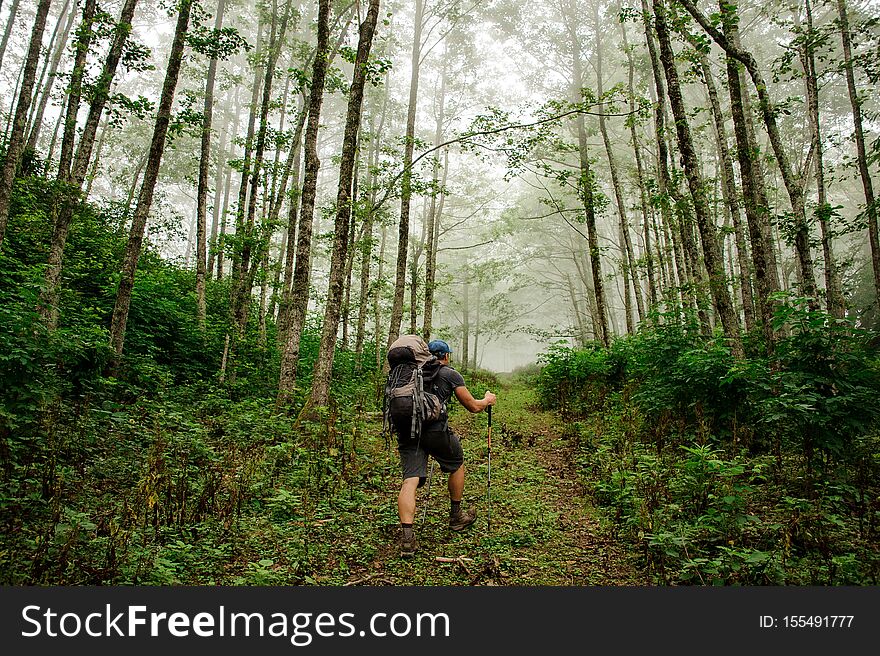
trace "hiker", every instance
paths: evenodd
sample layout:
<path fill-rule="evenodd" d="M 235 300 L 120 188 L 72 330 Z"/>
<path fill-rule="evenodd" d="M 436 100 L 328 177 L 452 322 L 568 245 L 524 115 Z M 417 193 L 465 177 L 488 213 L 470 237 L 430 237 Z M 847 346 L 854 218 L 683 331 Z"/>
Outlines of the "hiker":
<path fill-rule="evenodd" d="M 470 412 L 477 413 L 496 403 L 496 395 L 487 391 L 482 400 L 475 399 L 467 388 L 462 375 L 449 365 L 449 358 L 452 350 L 444 340 L 433 340 L 426 346 L 433 359 L 423 365 L 426 380 L 425 387 L 438 397 L 444 410 L 438 419 L 423 423 L 419 436 L 413 436 L 406 426 L 398 427 L 398 445 L 403 473 L 403 480 L 398 499 L 398 508 L 401 527 L 400 545 L 402 557 L 414 555 L 417 545 L 413 529 L 416 501 L 416 489 L 424 485 L 427 478 L 427 463 L 429 454 L 439 463 L 441 471 L 449 473 L 448 486 L 450 498 L 449 528 L 459 532 L 474 523 L 477 513 L 473 510 L 465 511 L 461 509 L 465 475 L 460 439 L 449 427 L 445 408 L 454 393 L 459 402 Z M 400 339 L 417 340 L 415 349 L 424 347 L 424 340 L 415 336 L 406 336 Z M 392 360 L 391 350 L 388 361 Z"/>

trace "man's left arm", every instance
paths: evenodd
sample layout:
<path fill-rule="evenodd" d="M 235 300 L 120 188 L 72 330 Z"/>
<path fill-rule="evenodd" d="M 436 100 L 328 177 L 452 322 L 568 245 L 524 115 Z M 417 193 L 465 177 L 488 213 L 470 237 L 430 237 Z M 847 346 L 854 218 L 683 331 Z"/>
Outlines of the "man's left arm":
<path fill-rule="evenodd" d="M 496 395 L 487 390 L 483 399 L 475 399 L 466 386 L 463 384 L 454 388 L 455 395 L 461 404 L 468 410 L 473 413 L 477 413 L 483 411 L 488 407 L 495 404 L 496 399 Z"/>

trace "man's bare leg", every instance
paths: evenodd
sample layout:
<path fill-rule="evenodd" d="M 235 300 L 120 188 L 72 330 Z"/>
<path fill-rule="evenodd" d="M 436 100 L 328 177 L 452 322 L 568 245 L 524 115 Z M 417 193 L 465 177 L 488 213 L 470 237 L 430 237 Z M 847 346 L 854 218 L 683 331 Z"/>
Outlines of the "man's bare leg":
<path fill-rule="evenodd" d="M 399 494 L 398 501 L 398 506 L 399 516 L 401 524 L 412 524 L 415 516 L 416 498 L 416 490 L 418 486 L 419 477 L 404 478 Z"/>

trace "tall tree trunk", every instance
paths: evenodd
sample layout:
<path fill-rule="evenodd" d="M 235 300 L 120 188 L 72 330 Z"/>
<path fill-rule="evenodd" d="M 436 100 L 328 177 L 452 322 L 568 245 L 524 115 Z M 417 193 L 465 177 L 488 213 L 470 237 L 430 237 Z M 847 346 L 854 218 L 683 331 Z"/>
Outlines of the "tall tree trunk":
<path fill-rule="evenodd" d="M 318 130 L 328 62 L 330 0 L 319 0 L 317 46 L 313 66 L 306 133 L 304 142 L 305 170 L 298 227 L 296 261 L 292 285 L 292 300 L 287 337 L 282 354 L 277 403 L 279 407 L 289 404 L 295 387 L 301 338 L 308 305 L 308 290 L 311 262 L 311 242 L 318 171 L 320 166 L 317 149 Z"/>
<path fill-rule="evenodd" d="M 7 119 L 3 135 L 3 142 L 8 142 L 11 132 L 15 113 L 13 110 L 13 106 L 16 98 L 18 97 L 26 66 L 25 67 L 26 62 L 22 62 L 22 64 L 19 68 L 19 72 L 16 78 L 16 83 L 11 98 L 10 96 L 11 103 L 10 110 L 7 115 Z"/>
<path fill-rule="evenodd" d="M 31 123 L 26 149 L 32 152 L 36 151 L 39 135 L 41 131 L 44 113 L 51 95 L 61 58 L 66 49 L 67 42 L 76 16 L 75 8 L 71 8 L 68 13 L 69 0 L 66 2 L 56 25 L 50 43 L 50 51 L 53 43 L 55 44 L 50 61 L 47 57 L 38 87 L 38 92 L 42 87 L 42 93 Z M 49 77 L 45 84 L 43 82 L 45 77 Z M 60 40 L 57 38 L 61 30 Z M 35 94 L 34 102 L 39 94 Z"/>
<path fill-rule="evenodd" d="M 218 60 L 215 52 L 209 63 L 205 87 L 201 136 L 201 146 L 198 177 L 196 223 L 196 278 L 197 320 L 201 330 L 205 331 L 206 313 L 206 290 L 207 262 L 206 223 L 209 167 L 210 161 L 211 132 L 213 119 L 214 91 Z M 222 28 L 225 9 L 225 0 L 218 0 L 214 26 L 214 31 L 217 35 Z"/>
<path fill-rule="evenodd" d="M 478 351 L 480 331 L 481 290 L 482 286 L 478 276 L 476 287 L 476 295 L 475 304 L 476 306 L 474 332 L 473 347 L 471 359 L 471 370 L 476 371 L 478 367 Z"/>
<path fill-rule="evenodd" d="M 359 373 L 363 367 L 362 358 L 365 335 L 368 297 L 370 284 L 370 273 L 373 248 L 373 233 L 374 215 L 371 206 L 366 209 L 364 232 L 364 237 L 361 243 L 360 264 L 360 282 L 357 326 L 355 340 L 356 369 Z"/>
<path fill-rule="evenodd" d="M 688 266 L 680 237 L 676 235 L 676 226 L 685 220 L 685 214 L 676 185 L 671 178 L 668 166 L 669 157 L 666 139 L 666 88 L 652 31 L 650 17 L 651 13 L 646 0 L 641 1 L 645 34 L 645 39 L 649 54 L 655 93 L 654 134 L 657 146 L 658 188 L 660 199 L 661 222 L 664 234 L 667 238 L 667 244 L 671 246 L 670 281 L 676 278 L 678 282 L 677 289 L 682 308 L 696 304 L 688 272 Z M 670 201 L 674 201 L 677 216 L 674 220 L 670 206 Z"/>
<path fill-rule="evenodd" d="M 855 83 L 854 75 L 851 37 L 846 0 L 837 0 L 838 22 L 844 54 L 844 66 L 853 119 L 855 140 L 857 149 L 857 161 L 864 192 L 866 207 L 866 216 L 868 220 L 868 234 L 871 253 L 875 293 L 880 304 L 880 228 L 878 228 L 878 211 L 875 201 L 873 186 L 867 159 L 863 128 L 861 104 Z"/>
<path fill-rule="evenodd" d="M 666 11 L 661 0 L 653 0 L 653 6 L 661 60 L 665 71 L 669 96 L 675 119 L 676 132 L 702 243 L 704 258 L 709 278 L 709 284 L 716 310 L 721 320 L 726 338 L 730 341 L 733 353 L 737 356 L 743 356 L 739 321 L 729 295 L 716 229 L 711 223 L 704 185 L 699 172 L 699 165 L 693 145 L 684 105 L 666 20 Z"/>
<path fill-rule="evenodd" d="M 578 184 L 579 195 L 585 211 L 590 262 L 597 306 L 597 317 L 599 328 L 599 338 L 606 347 L 610 345 L 611 334 L 609 330 L 606 299 L 601 267 L 600 252 L 596 222 L 594 195 L 595 181 L 591 167 L 588 149 L 586 127 L 583 114 L 578 113 L 576 121 L 580 170 Z M 574 102 L 582 102 L 581 91 L 584 81 L 581 60 L 581 47 L 576 30 L 575 13 L 572 9 L 568 14 L 567 28 L 571 47 L 573 80 L 572 91 Z"/>
<path fill-rule="evenodd" d="M 257 136 L 253 165 L 251 171 L 250 191 L 244 237 L 241 250 L 241 268 L 233 304 L 238 337 L 242 336 L 245 331 L 253 283 L 256 267 L 251 267 L 251 257 L 256 254 L 256 260 L 260 259 L 262 249 L 267 247 L 269 237 L 274 228 L 264 225 L 262 240 L 255 237 L 255 221 L 260 175 L 262 171 L 268 130 L 268 120 L 275 67 L 285 36 L 290 14 L 291 1 L 287 0 L 280 26 L 277 35 L 274 11 L 273 16 L 268 57 L 262 95 L 262 103 L 260 115 L 260 126 Z"/>
<path fill-rule="evenodd" d="M 86 0 L 83 10 L 80 24 L 77 30 L 77 36 L 75 47 L 74 63 L 67 92 L 67 106 L 61 145 L 59 167 L 57 179 L 62 182 L 71 180 L 77 120 L 80 105 L 82 90 L 82 84 L 85 73 L 88 53 L 93 35 L 92 28 L 96 11 L 96 0 Z"/>
<path fill-rule="evenodd" d="M 384 223 L 381 226 L 381 234 L 379 255 L 377 261 L 377 275 L 372 298 L 373 304 L 374 332 L 374 345 L 377 371 L 381 371 L 383 367 L 383 356 L 381 326 L 381 310 L 379 300 L 384 283 L 383 272 L 385 261 L 385 257 L 387 238 L 387 228 Z"/>
<path fill-rule="evenodd" d="M 462 321 L 461 325 L 462 333 L 461 367 L 463 372 L 467 372 L 469 365 L 469 355 L 470 351 L 469 346 L 470 322 L 470 279 L 471 271 L 469 261 L 465 258 L 465 263 L 462 269 L 463 275 L 462 306 Z"/>
<path fill-rule="evenodd" d="M 409 224 L 413 152 L 421 54 L 421 43 L 425 2 L 421 0 L 415 0 L 414 30 L 411 63 L 411 75 L 408 106 L 401 192 L 401 207 L 399 227 L 397 260 L 393 303 L 387 344 L 390 346 L 399 335 L 403 314 L 404 294 L 406 283 L 406 269 L 409 234 Z"/>
<path fill-rule="evenodd" d="M 4 238 L 9 216 L 11 197 L 14 181 L 24 147 L 24 130 L 31 103 L 41 44 L 51 0 L 40 0 L 37 10 L 29 44 L 10 137 L 7 147 L 6 155 L 0 175 L 0 247 Z"/>
<path fill-rule="evenodd" d="M 217 242 L 216 251 L 216 280 L 221 281 L 224 276 L 224 256 L 226 249 L 226 241 L 228 218 L 229 204 L 232 187 L 233 168 L 228 165 L 224 185 L 224 192 L 223 203 L 220 218 L 220 230 Z M 240 125 L 240 114 L 239 93 L 240 87 L 236 86 L 236 90 L 235 105 L 231 142 L 237 137 Z"/>
<path fill-rule="evenodd" d="M 775 111 L 769 97 L 768 88 L 753 56 L 748 52 L 733 44 L 702 15 L 691 0 L 680 0 L 688 11 L 724 50 L 728 54 L 744 64 L 753 82 L 759 97 L 761 111 L 771 144 L 790 202 L 796 227 L 795 242 L 799 265 L 803 294 L 811 299 L 811 304 L 815 304 L 817 293 L 809 240 L 809 230 L 806 219 L 803 182 L 794 171 L 784 146 L 775 116 Z M 736 6 L 722 4 L 722 21 L 736 21 Z"/>
<path fill-rule="evenodd" d="M 441 193 L 438 188 L 440 163 L 439 153 L 435 153 L 432 178 L 433 188 L 428 218 L 426 252 L 425 291 L 423 326 L 423 337 L 426 341 L 430 340 L 433 321 L 433 299 L 436 273 L 434 267 L 436 255 L 433 235 L 435 230 L 435 224 L 439 222 L 437 197 Z M 440 83 L 434 142 L 436 148 L 442 141 L 445 116 L 446 88 L 447 77 L 446 55 L 444 52 L 441 67 Z M 446 173 L 444 168 L 444 185 L 445 183 Z"/>
<path fill-rule="evenodd" d="M 295 257 L 297 249 L 297 232 L 300 197 L 301 144 L 302 134 L 307 116 L 304 105 L 300 112 L 299 120 L 290 151 L 287 164 L 293 172 L 293 181 L 289 200 L 287 224 L 287 238 L 282 293 L 279 305 L 278 336 L 279 346 L 286 343 L 290 311 Z"/>
<path fill-rule="evenodd" d="M 2 40 L 0 40 L 0 70 L 2 70 L 2 64 L 12 30 L 14 26 L 17 17 L 20 0 L 12 0 L 12 3 L 6 26 L 3 35 Z"/>
<path fill-rule="evenodd" d="M 64 118 L 66 113 L 67 100 L 67 96 L 65 95 L 56 119 L 46 158 L 46 163 L 47 169 L 51 167 L 51 163 L 54 158 L 55 151 L 57 144 L 61 126 L 64 122 Z"/>
<path fill-rule="evenodd" d="M 213 275 L 217 252 L 217 246 L 221 207 L 222 207 L 221 190 L 225 193 L 224 184 L 224 174 L 227 167 L 226 157 L 229 128 L 229 121 L 228 116 L 223 122 L 216 158 L 214 189 L 211 230 L 208 239 L 208 250 L 206 272 L 208 278 Z"/>
<path fill-rule="evenodd" d="M 83 199 L 87 200 L 90 196 L 93 184 L 97 174 L 105 139 L 109 130 L 109 121 L 110 117 L 109 113 L 105 113 L 102 120 L 100 130 L 100 135 L 97 140 L 95 151 L 90 170 L 86 178 L 86 187 L 83 193 Z"/>
<path fill-rule="evenodd" d="M 360 303 L 355 349 L 357 357 L 357 368 L 359 372 L 362 368 L 362 357 L 365 340 L 366 320 L 370 289 L 370 274 L 374 240 L 373 235 L 375 219 L 375 206 L 377 201 L 379 160 L 381 147 L 381 139 L 386 117 L 389 97 L 388 82 L 389 72 L 387 72 L 383 91 L 383 100 L 378 127 L 375 121 L 375 113 L 371 113 L 370 144 L 370 155 L 368 159 L 369 191 L 367 198 L 365 234 L 366 238 L 362 245 Z M 379 334 L 380 322 L 378 301 L 383 265 L 386 229 L 383 223 L 381 245 L 376 279 L 373 284 L 374 338 L 377 349 L 376 357 L 380 359 L 379 350 L 380 338 Z M 377 362 L 377 370 L 381 369 L 381 362 Z"/>
<path fill-rule="evenodd" d="M 738 195 L 736 187 L 732 161 L 718 95 L 707 57 L 701 52 L 700 64 L 711 108 L 715 130 L 715 138 L 718 149 L 721 169 L 721 183 L 722 195 L 733 224 L 735 241 L 740 274 L 739 278 L 745 326 L 747 331 L 751 332 L 755 326 L 754 304 L 751 285 L 751 268 L 746 247 L 744 231 L 742 225 Z"/>
<path fill-rule="evenodd" d="M 827 312 L 838 318 L 843 318 L 845 312 L 843 295 L 833 253 L 831 232 L 829 224 L 832 208 L 828 202 L 825 183 L 823 142 L 822 144 L 818 98 L 819 92 L 813 42 L 814 31 L 811 0 L 805 0 L 805 6 L 809 38 L 801 45 L 801 54 L 804 70 L 809 122 L 811 130 L 812 149 L 815 154 L 815 172 L 818 200 L 816 215 L 819 220 L 823 252 L 826 299 Z"/>
<path fill-rule="evenodd" d="M 632 313 L 632 300 L 634 295 L 639 322 L 645 320 L 645 312 L 636 260 L 634 253 L 618 169 L 608 132 L 604 114 L 599 112 L 599 125 L 609 165 L 609 170 L 618 213 L 621 256 L 624 290 L 624 298 L 627 331 L 630 335 L 635 331 Z M 595 56 L 597 80 L 597 94 L 600 99 L 604 96 L 603 79 L 603 54 L 599 8 L 598 2 L 594 7 L 594 24 L 596 28 L 596 52 Z M 632 283 L 632 291 L 630 287 L 630 279 Z"/>
<path fill-rule="evenodd" d="M 248 200 L 248 193 L 253 151 L 257 112 L 260 101 L 261 78 L 258 72 L 262 55 L 264 26 L 261 18 L 259 22 L 254 59 L 254 75 L 251 87 L 251 101 L 249 107 L 247 129 L 244 145 L 244 150 L 235 217 L 235 226 L 236 242 L 244 237 L 245 230 L 244 225 Z M 230 309 L 234 319 L 234 306 L 236 302 L 237 285 L 240 275 L 240 244 L 237 248 L 233 248 L 231 256 L 232 262 L 232 283 L 230 287 Z M 225 370 L 221 375 L 221 381 L 225 374 Z"/>
<path fill-rule="evenodd" d="M 733 119 L 737 158 L 743 190 L 743 200 L 755 273 L 757 304 L 761 319 L 763 333 L 768 351 L 772 351 L 776 337 L 773 328 L 773 319 L 775 304 L 770 296 L 780 290 L 776 256 L 769 219 L 769 209 L 765 189 L 763 173 L 757 154 L 757 146 L 752 138 L 751 117 L 746 101 L 743 74 L 737 61 L 728 55 L 725 60 L 729 94 L 731 99 L 731 114 Z M 733 43 L 739 43 L 737 24 L 728 17 L 723 23 L 724 32 Z"/>
<path fill-rule="evenodd" d="M 356 248 L 356 244 L 359 240 L 355 233 L 356 227 L 356 220 L 350 220 L 350 227 L 345 265 L 344 282 L 344 296 L 341 313 L 342 335 L 341 339 L 343 348 L 349 349 L 349 328 L 351 308 L 351 295 L 352 277 Z M 351 196 L 353 205 L 357 204 L 357 192 L 355 184 Z M 355 166 L 354 180 L 356 184 L 357 178 L 357 166 Z M 362 224 L 360 236 L 362 239 L 364 226 Z"/>
<path fill-rule="evenodd" d="M 419 266 L 422 254 L 425 248 L 428 218 L 428 199 L 423 196 L 422 210 L 421 233 L 420 239 L 416 242 L 414 239 L 410 241 L 411 252 L 410 265 L 410 319 L 409 334 L 415 334 L 417 331 Z"/>
<path fill-rule="evenodd" d="M 643 223 L 643 233 L 645 248 L 646 267 L 649 291 L 649 304 L 653 307 L 657 302 L 657 286 L 655 278 L 655 270 L 654 257 L 652 252 L 649 219 L 648 197 L 645 188 L 644 173 L 640 148 L 637 136 L 635 120 L 633 116 L 629 122 L 631 143 L 634 153 L 639 190 L 640 205 Z M 628 69 L 628 92 L 630 111 L 634 113 L 636 109 L 635 102 L 636 98 L 634 84 L 634 65 L 632 51 L 627 39 L 625 22 L 618 21 L 624 51 L 627 57 Z"/>
<path fill-rule="evenodd" d="M 70 226 L 80 190 L 87 171 L 97 130 L 108 99 L 113 81 L 130 33 L 137 0 L 127 0 L 123 6 L 100 74 L 94 86 L 88 114 L 81 135 L 79 145 L 74 155 L 74 141 L 81 86 L 91 34 L 91 27 L 95 14 L 95 0 L 87 0 L 78 32 L 75 61 L 70 88 L 58 174 L 58 181 L 67 184 L 68 188 L 61 203 L 56 203 L 54 210 L 53 234 L 39 307 L 41 318 L 51 331 L 57 327 L 59 315 L 58 301 L 63 255 Z M 146 156 L 135 175 L 127 210 L 130 205 L 140 168 L 146 165 Z"/>
<path fill-rule="evenodd" d="M 136 270 L 147 220 L 151 206 L 167 135 L 175 91 L 179 77 L 193 0 L 181 0 L 173 39 L 155 123 L 145 175 L 132 221 L 132 225 L 123 260 L 122 272 L 111 322 L 110 343 L 116 357 L 115 368 L 122 353 Z"/>
<path fill-rule="evenodd" d="M 380 0 L 371 0 L 366 17 L 360 26 L 358 46 L 349 98 L 341 158 L 337 202 L 337 212 L 330 272 L 328 296 L 324 317 L 322 336 L 315 368 L 309 404 L 313 408 L 327 405 L 329 398 L 329 387 L 337 335 L 348 245 L 349 223 L 351 219 L 352 186 L 366 75 L 366 68 L 378 18 Z"/>

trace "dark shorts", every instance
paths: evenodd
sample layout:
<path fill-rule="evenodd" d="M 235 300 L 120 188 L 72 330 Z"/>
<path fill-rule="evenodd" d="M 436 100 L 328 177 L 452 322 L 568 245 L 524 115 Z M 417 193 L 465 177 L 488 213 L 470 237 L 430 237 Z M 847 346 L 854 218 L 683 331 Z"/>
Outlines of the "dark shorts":
<path fill-rule="evenodd" d="M 420 440 L 414 441 L 408 439 L 403 441 L 398 440 L 398 449 L 400 453 L 403 479 L 419 477 L 419 488 L 425 483 L 427 476 L 427 464 L 429 455 L 439 463 L 441 471 L 448 473 L 455 473 L 463 465 L 463 452 L 459 437 L 455 435 L 450 428 L 443 431 L 427 431 L 423 433 Z"/>

